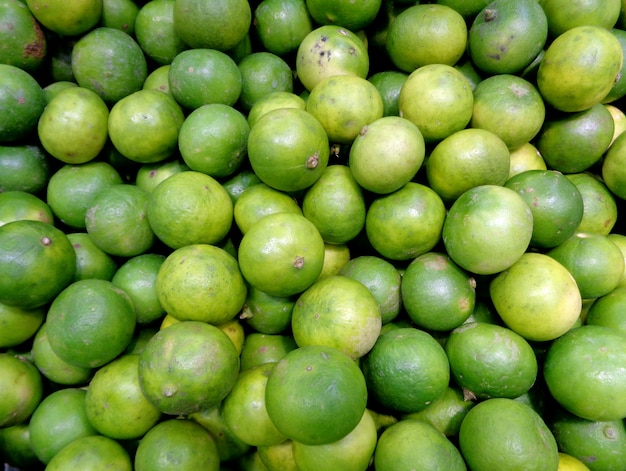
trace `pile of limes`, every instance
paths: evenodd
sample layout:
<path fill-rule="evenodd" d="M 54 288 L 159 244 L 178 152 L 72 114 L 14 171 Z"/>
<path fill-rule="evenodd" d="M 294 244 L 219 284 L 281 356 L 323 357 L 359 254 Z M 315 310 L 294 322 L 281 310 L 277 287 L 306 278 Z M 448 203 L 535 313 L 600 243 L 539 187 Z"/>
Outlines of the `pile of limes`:
<path fill-rule="evenodd" d="M 613 0 L 73 0 L 0 0 L 0 464 L 21 470 L 384 471 L 622 471 L 626 469 L 626 236 L 622 219 L 626 194 L 626 0 Z"/>

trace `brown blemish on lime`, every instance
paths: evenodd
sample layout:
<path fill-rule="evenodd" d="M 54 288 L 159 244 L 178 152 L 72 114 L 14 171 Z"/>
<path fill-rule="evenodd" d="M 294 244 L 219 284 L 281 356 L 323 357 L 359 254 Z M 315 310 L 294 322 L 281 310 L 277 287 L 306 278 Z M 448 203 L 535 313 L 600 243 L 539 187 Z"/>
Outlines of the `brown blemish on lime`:
<path fill-rule="evenodd" d="M 296 256 L 296 257 L 293 263 L 293 267 L 297 269 L 302 269 L 302 268 L 304 265 L 304 257 L 300 256 Z"/>
<path fill-rule="evenodd" d="M 40 240 L 41 244 L 45 246 L 49 246 L 52 244 L 52 240 L 48 237 L 47 236 L 43 236 Z"/>
<path fill-rule="evenodd" d="M 306 163 L 306 167 L 309 169 L 314 169 L 318 166 L 319 162 L 319 155 L 316 153 L 311 156 L 308 157 Z"/>

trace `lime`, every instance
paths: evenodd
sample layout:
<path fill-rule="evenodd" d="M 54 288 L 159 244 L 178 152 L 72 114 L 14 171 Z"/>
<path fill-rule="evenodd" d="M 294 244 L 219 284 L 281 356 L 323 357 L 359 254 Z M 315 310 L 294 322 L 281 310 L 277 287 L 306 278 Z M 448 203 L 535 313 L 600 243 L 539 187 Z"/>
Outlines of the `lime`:
<path fill-rule="evenodd" d="M 226 334 L 217 327 L 204 322 L 194 321 L 182 321 L 160 330 L 148 341 L 139 357 L 139 382 L 144 395 L 163 413 L 172 415 L 187 414 L 214 406 L 224 399 L 235 384 L 239 370 L 239 357 L 235 346 Z"/>
<path fill-rule="evenodd" d="M 29 421 L 29 430 L 31 446 L 38 459 L 46 465 L 60 450 L 73 441 L 81 437 L 97 435 L 97 431 L 90 423 L 85 410 L 85 402 L 86 390 L 71 387 L 58 390 L 47 395 L 40 403 Z"/>
<path fill-rule="evenodd" d="M 192 320 L 206 322 L 217 325 L 233 319 L 241 309 L 245 301 L 247 290 L 244 280 L 235 259 L 221 248 L 206 244 L 192 244 L 175 250 L 168 255 L 158 271 L 155 286 L 159 302 L 165 311 L 180 320 Z"/>
<path fill-rule="evenodd" d="M 135 21 L 140 8 L 140 7 L 131 0 L 103 0 L 102 9 L 102 14 L 100 20 L 100 25 L 115 28 L 125 32 L 130 35 L 135 35 Z"/>
<path fill-rule="evenodd" d="M 582 197 L 577 187 L 561 173 L 553 170 L 527 170 L 508 179 L 504 186 L 517 192 L 527 203 L 533 215 L 533 231 L 530 243 L 532 247 L 547 248 L 556 247 L 572 236 L 579 226 L 583 216 L 584 206 Z"/>
<path fill-rule="evenodd" d="M 425 154 L 425 146 L 424 139 L 417 126 L 407 119 L 396 116 L 386 116 L 373 121 L 363 127 L 352 143 L 349 153 L 349 167 L 357 183 L 366 190 L 380 194 L 387 194 L 399 189 L 414 178 L 424 162 Z"/>
<path fill-rule="evenodd" d="M 427 252 L 413 259 L 406 269 L 402 277 L 401 287 L 402 303 L 408 315 L 418 328 L 437 331 L 448 331 L 457 327 L 467 320 L 474 310 L 476 299 L 475 287 L 477 282 L 468 274 L 459 267 L 445 254 L 437 252 Z"/>
<path fill-rule="evenodd" d="M 567 269 L 553 258 L 545 254 L 528 252 L 523 255 L 510 267 L 496 276 L 489 285 L 490 297 L 497 312 L 507 326 L 528 340 L 537 341 L 553 340 L 570 330 L 578 320 L 582 306 L 581 295 L 575 280 Z"/>
<path fill-rule="evenodd" d="M 45 189 L 52 172 L 49 157 L 45 153 L 41 145 L 12 145 L 10 146 L 0 146 L 0 191 L 4 192 L 11 191 L 24 191 L 30 193 L 36 194 Z"/>
<path fill-rule="evenodd" d="M 163 161 L 172 155 L 177 148 L 179 130 L 184 122 L 184 116 L 181 109 L 170 95 L 154 90 L 139 90 L 123 98 L 115 103 L 111 109 L 108 124 L 108 130 L 111 141 L 120 154 L 134 162 L 145 163 L 151 163 Z"/>
<path fill-rule="evenodd" d="M 99 435 L 93 435 L 78 438 L 67 445 L 53 457 L 46 467 L 47 471 L 60 471 L 68 469 L 89 469 L 94 471 L 98 470 L 115 469 L 121 471 L 132 471 L 132 464 L 128 453 L 121 444 L 110 438 Z"/>
<path fill-rule="evenodd" d="M 622 67 L 609 93 L 603 98 L 602 103 L 606 104 L 615 102 L 626 95 L 626 65 L 623 61 Z M 623 53 L 626 51 L 626 32 L 622 29 L 613 28 L 609 30 L 619 40 Z"/>
<path fill-rule="evenodd" d="M 541 5 L 547 17 L 550 34 L 555 37 L 560 35 L 570 29 L 577 26 L 590 25 L 598 26 L 607 29 L 611 29 L 616 23 L 620 14 L 621 2 L 616 0 L 610 0 L 605 2 L 598 0 L 587 1 L 579 3 L 573 5 L 562 0 L 542 0 Z"/>
<path fill-rule="evenodd" d="M 399 115 L 414 123 L 419 129 L 427 143 L 439 141 L 452 134 L 465 128 L 471 120 L 473 107 L 473 96 L 470 81 L 459 71 L 448 64 L 427 64 L 411 72 L 402 87 L 398 99 Z"/>
<path fill-rule="evenodd" d="M 0 356 L 0 378 L 2 379 L 0 389 L 3 399 L 0 409 L 0 428 L 9 427 L 27 421 L 36 409 L 43 397 L 43 383 L 41 375 L 35 366 L 28 360 L 22 357 L 2 352 Z"/>
<path fill-rule="evenodd" d="M 148 192 L 148 193 L 152 192 L 157 185 L 167 178 L 177 173 L 190 170 L 188 166 L 179 158 L 176 159 L 163 161 L 154 163 L 142 164 L 137 171 L 135 181 L 135 185 Z"/>
<path fill-rule="evenodd" d="M 223 188 L 226 190 L 234 206 L 238 200 L 246 189 L 257 184 L 262 183 L 259 177 L 252 171 L 248 165 L 244 165 L 236 174 L 222 183 Z"/>
<path fill-rule="evenodd" d="M 316 227 L 302 215 L 291 213 L 275 213 L 263 217 L 244 234 L 239 247 L 239 266 L 243 275 L 248 283 L 258 289 L 274 296 L 289 296 L 303 292 L 316 281 L 322 270 L 324 254 L 324 242 Z"/>
<path fill-rule="evenodd" d="M 617 221 L 617 205 L 614 197 L 606 185 L 600 178 L 593 174 L 588 172 L 565 175 L 570 181 L 576 185 L 583 199 L 583 217 L 581 222 L 577 229 L 577 232 L 596 233 L 607 235 L 611 232 Z"/>
<path fill-rule="evenodd" d="M 446 5 L 434 4 L 426 5 L 413 5 L 401 11 L 390 24 L 388 28 L 386 42 L 386 50 L 390 58 L 397 68 L 404 72 L 409 73 L 422 66 L 430 64 L 443 64 L 451 66 L 455 65 L 464 54 L 467 42 L 468 32 L 465 20 L 458 12 Z"/>
<path fill-rule="evenodd" d="M 626 135 L 619 135 L 610 146 L 607 151 L 602 162 L 601 172 L 604 183 L 613 194 L 622 199 L 626 199 L 626 174 L 623 169 L 623 163 L 626 156 L 625 146 L 626 140 Z"/>
<path fill-rule="evenodd" d="M 74 87 L 62 91 L 53 98 L 47 105 L 38 122 L 38 135 L 45 150 L 55 158 L 67 164 L 81 164 L 91 161 L 104 149 L 108 136 L 107 124 L 109 117 L 109 111 L 104 101 L 95 92 L 83 87 Z"/>
<path fill-rule="evenodd" d="M 293 451 L 293 442 L 290 440 L 286 440 L 279 444 L 257 447 L 256 452 L 251 456 L 252 460 L 256 454 L 259 471 L 299 471 L 295 462 Z"/>
<path fill-rule="evenodd" d="M 253 20 L 252 25 L 264 48 L 268 51 L 282 57 L 296 51 L 301 42 L 313 29 L 313 22 L 304 0 L 261 0 L 253 11 Z"/>
<path fill-rule="evenodd" d="M 226 51 L 232 49 L 245 37 L 251 25 L 252 14 L 250 4 L 245 0 L 212 0 L 208 1 L 190 0 L 176 1 L 174 12 L 174 26 L 183 41 L 193 48 L 205 48 Z"/>
<path fill-rule="evenodd" d="M 449 6 L 461 14 L 465 18 L 472 18 L 476 15 L 487 5 L 492 2 L 489 0 L 437 0 L 436 3 Z"/>
<path fill-rule="evenodd" d="M 526 143 L 517 148 L 510 151 L 510 163 L 509 178 L 510 178 L 519 173 L 521 173 L 527 170 L 547 170 L 547 167 L 543 158 L 533 143 Z"/>
<path fill-rule="evenodd" d="M 54 217 L 51 209 L 49 205 L 41 199 L 33 194 L 17 190 L 11 191 L 0 192 L 0 226 L 13 221 L 26 219 L 27 220 L 34 220 L 44 222 L 50 224 L 54 224 Z"/>
<path fill-rule="evenodd" d="M 136 15 L 134 25 L 136 41 L 147 56 L 159 65 L 169 65 L 177 55 L 189 47 L 180 36 L 176 30 L 174 23 L 175 0 L 152 0 L 143 4 Z"/>
<path fill-rule="evenodd" d="M 574 457 L 570 455 L 565 453 L 559 452 L 559 464 L 558 471 L 589 471 L 589 468 L 581 461 Z"/>
<path fill-rule="evenodd" d="M 328 137 L 321 123 L 308 111 L 297 108 L 280 108 L 267 113 L 260 118 L 251 129 L 248 138 L 248 157 L 253 170 L 261 180 L 269 186 L 278 190 L 290 192 L 307 188 L 317 181 L 328 164 L 329 154 L 329 144 Z"/>
<path fill-rule="evenodd" d="M 288 352 L 298 347 L 291 335 L 271 334 L 265 334 L 258 332 L 249 332 L 246 336 L 243 348 L 241 354 L 241 371 L 267 363 L 276 363 L 285 356 Z"/>
<path fill-rule="evenodd" d="M 459 436 L 460 450 L 469 468 L 476 471 L 485 471 L 495 469 L 517 470 L 521 471 L 557 469 L 558 463 L 558 450 L 556 441 L 543 419 L 530 407 L 513 399 L 503 398 L 492 398 L 479 403 L 468 412 L 461 425 Z"/>
<path fill-rule="evenodd" d="M 539 2 L 531 0 L 523 0 L 513 4 L 505 0 L 497 0 L 487 3 L 473 20 L 469 29 L 468 40 L 468 48 L 471 59 L 478 69 L 490 75 L 503 74 L 516 74 L 524 70 L 538 55 L 542 50 L 548 38 L 548 20 Z"/>
<path fill-rule="evenodd" d="M 166 64 L 158 67 L 150 72 L 149 73 L 144 82 L 142 89 L 150 89 L 160 91 L 167 94 L 171 95 L 169 85 L 169 73 L 170 65 Z"/>
<path fill-rule="evenodd" d="M 382 4 L 382 0 L 361 0 L 356 4 L 350 0 L 342 0 L 331 2 L 323 0 L 307 0 L 306 5 L 309 12 L 314 21 L 322 25 L 334 24 L 342 26 L 352 31 L 358 31 L 368 26 L 375 19 Z"/>
<path fill-rule="evenodd" d="M 48 303 L 72 281 L 76 268 L 76 255 L 71 243 L 62 231 L 50 224 L 39 221 L 19 220 L 0 226 L 0 302 L 8 305 L 29 309 L 40 307 Z"/>
<path fill-rule="evenodd" d="M 45 307 L 30 309 L 25 309 L 0 303 L 0 348 L 5 349 L 5 348 L 17 346 L 32 338 L 45 320 L 46 312 Z"/>
<path fill-rule="evenodd" d="M 383 100 L 383 116 L 399 116 L 398 100 L 401 89 L 404 83 L 408 77 L 407 73 L 394 70 L 384 70 L 375 73 L 367 78 L 378 90 Z"/>
<path fill-rule="evenodd" d="M 462 268 L 476 274 L 494 274 L 502 271 L 514 264 L 525 252 L 529 245 L 532 235 L 533 221 L 530 209 L 522 197 L 511 189 L 495 185 L 480 185 L 464 192 L 451 206 L 443 225 L 442 236 L 445 247 L 451 259 Z"/>
<path fill-rule="evenodd" d="M 139 354 L 130 354 L 120 356 L 111 362 L 98 369 L 91 380 L 84 399 L 85 412 L 90 424 L 101 434 L 113 439 L 120 440 L 136 439 L 141 437 L 153 427 L 160 419 L 161 413 L 144 395 L 139 384 L 138 370 L 139 360 Z"/>
<path fill-rule="evenodd" d="M 626 263 L 626 235 L 618 233 L 610 233 L 607 237 L 616 245 L 617 245 L 620 250 L 624 256 Z M 622 277 L 618 286 L 619 287 L 626 287 L 626 270 Z"/>
<path fill-rule="evenodd" d="M 620 286 L 607 294 L 594 300 L 586 314 L 585 321 L 586 325 L 599 325 L 609 327 L 620 333 L 626 333 L 626 319 L 623 314 L 626 301 L 626 288 Z"/>
<path fill-rule="evenodd" d="M 141 89 L 147 76 L 147 61 L 141 48 L 134 38 L 120 30 L 108 27 L 98 27 L 79 38 L 72 50 L 71 62 L 73 74 L 79 86 L 92 90 L 100 96 L 106 103 L 113 103 Z"/>
<path fill-rule="evenodd" d="M 81 0 L 75 3 L 71 9 L 67 8 L 67 4 L 62 0 L 45 1 L 39 0 L 28 0 L 26 4 L 37 20 L 46 28 L 62 36 L 78 36 L 90 30 L 97 25 L 100 20 L 103 8 L 103 4 L 102 0 Z"/>
<path fill-rule="evenodd" d="M 249 230 L 252 225 L 262 218 L 270 214 L 284 212 L 288 212 L 302 215 L 302 210 L 294 198 L 283 192 L 272 188 L 263 183 L 259 183 L 248 188 L 241 194 L 234 206 L 234 218 L 238 228 L 243 235 Z"/>
<path fill-rule="evenodd" d="M 558 110 L 569 112 L 583 111 L 602 101 L 611 90 L 617 76 L 622 67 L 623 55 L 620 42 L 611 32 L 601 26 L 585 25 L 571 28 L 560 35 L 548 46 L 537 72 L 537 86 L 545 101 Z"/>
<path fill-rule="evenodd" d="M 611 104 L 606 104 L 604 105 L 611 114 L 614 122 L 614 131 L 613 138 L 611 144 L 613 144 L 616 138 L 626 130 L 626 114 L 620 109 L 615 106 Z"/>
<path fill-rule="evenodd" d="M 234 60 L 225 53 L 215 49 L 206 49 L 199 48 L 182 51 L 172 60 L 168 73 L 170 92 L 179 104 L 185 108 L 193 110 L 205 104 L 218 103 L 229 105 L 234 105 L 240 97 L 243 84 L 241 73 Z M 176 5 L 186 3 L 178 1 Z"/>
<path fill-rule="evenodd" d="M 426 471 L 442 469 L 453 471 L 462 471 L 466 469 L 461 453 L 447 438 L 432 425 L 425 421 L 413 419 L 404 419 L 394 424 L 385 429 L 379 437 L 374 457 L 374 465 L 378 471 L 409 471 L 417 468 Z"/>
<path fill-rule="evenodd" d="M 331 276 L 338 275 L 341 269 L 351 258 L 350 248 L 347 243 L 341 244 L 334 244 L 326 242 L 324 244 L 324 260 L 322 270 L 318 279 L 319 280 Z"/>
<path fill-rule="evenodd" d="M 91 236 L 87 233 L 79 232 L 77 233 L 68 233 L 67 236 L 73 247 L 76 253 L 76 269 L 73 281 L 77 281 L 83 279 L 95 278 L 110 281 L 117 270 L 117 263 L 113 257 L 96 245 Z"/>
<path fill-rule="evenodd" d="M 503 185 L 508 177 L 510 169 L 510 153 L 506 143 L 495 133 L 484 129 L 474 128 L 469 128 L 457 131 L 440 141 L 431 152 L 425 164 L 427 178 L 429 185 L 445 202 L 451 202 L 457 199 L 466 191 L 481 185 Z"/>
<path fill-rule="evenodd" d="M 553 342 L 547 352 L 543 372 L 546 383 L 553 398 L 566 409 L 577 416 L 589 420 L 611 421 L 623 419 L 626 415 L 624 389 L 626 382 L 622 366 L 626 352 L 622 334 L 610 328 L 597 325 L 586 325 L 571 330 Z M 567 376 L 567 383 L 563 380 Z"/>
<path fill-rule="evenodd" d="M 443 348 L 434 337 L 424 331 L 411 327 L 400 327 L 388 331 L 380 335 L 374 346 L 362 361 L 362 367 L 370 395 L 378 404 L 393 411 L 406 413 L 417 412 L 424 409 L 443 395 L 449 385 L 450 377 L 450 366 Z"/>
<path fill-rule="evenodd" d="M 247 119 L 250 126 L 251 127 L 264 115 L 270 111 L 280 108 L 298 108 L 304 110 L 306 107 L 306 103 L 304 99 L 292 92 L 282 91 L 275 91 L 258 98 L 249 110 Z"/>
<path fill-rule="evenodd" d="M 258 51 L 247 55 L 237 63 L 242 79 L 242 88 L 238 103 L 240 108 L 245 111 L 249 111 L 256 101 L 269 94 L 275 92 L 293 92 L 293 74 L 289 64 L 284 59 L 277 55 L 267 51 Z"/>
<path fill-rule="evenodd" d="M 409 260 L 431 250 L 440 242 L 442 229 L 446 216 L 446 210 L 443 202 L 437 193 L 428 186 L 414 182 L 409 182 L 395 192 L 380 196 L 372 202 L 366 214 L 365 229 L 368 240 L 376 251 L 384 257 L 393 260 Z"/>
<path fill-rule="evenodd" d="M 219 178 L 231 176 L 239 169 L 247 154 L 247 142 L 250 129 L 247 119 L 242 113 L 228 105 L 216 103 L 201 106 L 190 113 L 183 122 L 178 136 L 178 146 L 184 163 L 192 170 L 204 173 L 215 178 Z"/>
<path fill-rule="evenodd" d="M 150 194 L 148 201 L 147 217 L 151 227 L 157 238 L 170 247 L 176 249 L 187 245 L 203 243 L 214 244 L 219 242 L 226 237 L 231 227 L 233 218 L 233 204 L 226 190 L 211 176 L 196 171 L 182 171 L 162 181 Z"/>
<path fill-rule="evenodd" d="M 265 389 L 265 403 L 268 415 L 278 430 L 290 439 L 309 445 L 324 445 L 341 439 L 350 433 L 359 423 L 365 410 L 368 393 L 363 375 L 357 365 L 346 355 L 331 347 L 312 345 L 298 348 L 289 352 L 274 366 L 268 378 Z"/>
<path fill-rule="evenodd" d="M 2 4 L 2 17 L 0 21 L 0 29 L 5 33 L 2 51 L 0 53 L 0 63 L 17 67 L 27 72 L 35 72 L 41 67 L 47 52 L 47 41 L 40 24 L 35 18 L 25 3 L 13 0 L 4 0 Z"/>
<path fill-rule="evenodd" d="M 5 111 L 3 121 L 0 127 L 0 143 L 17 141 L 27 136 L 35 129 L 46 104 L 43 90 L 34 77 L 27 72 L 15 66 L 6 64 L 0 64 L 0 81 L 1 87 L 0 104 Z"/>
<path fill-rule="evenodd" d="M 46 104 L 50 102 L 57 94 L 64 90 L 68 88 L 73 88 L 79 86 L 75 82 L 65 81 L 57 81 L 48 85 L 43 88 Z"/>
<path fill-rule="evenodd" d="M 4 462 L 6 467 L 14 467 L 20 469 L 26 469 L 30 467 L 34 467 L 40 465 L 40 463 L 32 449 L 30 441 L 28 423 L 22 423 L 0 429 L 0 460 Z"/>
<path fill-rule="evenodd" d="M 370 61 L 366 46 L 361 39 L 355 33 L 344 27 L 337 25 L 323 25 L 312 30 L 303 38 L 298 47 L 296 58 L 296 71 L 299 82 L 310 92 L 315 85 L 325 78 L 341 75 L 349 75 L 366 79 L 369 71 Z"/>

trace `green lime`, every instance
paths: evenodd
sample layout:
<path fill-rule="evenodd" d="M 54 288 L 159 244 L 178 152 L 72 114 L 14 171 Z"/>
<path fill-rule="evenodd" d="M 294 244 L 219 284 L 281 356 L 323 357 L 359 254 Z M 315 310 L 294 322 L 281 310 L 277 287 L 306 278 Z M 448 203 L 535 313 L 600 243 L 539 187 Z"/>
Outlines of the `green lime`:
<path fill-rule="evenodd" d="M 258 98 L 248 112 L 248 122 L 251 127 L 264 115 L 270 111 L 280 108 L 298 108 L 304 110 L 306 107 L 306 103 L 303 98 L 293 92 L 281 91 L 274 91 Z"/>
<path fill-rule="evenodd" d="M 160 65 L 169 65 L 179 53 L 189 48 L 177 32 L 174 23 L 175 0 L 152 0 L 143 4 L 137 13 L 134 25 L 136 39 L 145 54 L 156 63 Z"/>
<path fill-rule="evenodd" d="M 245 164 L 236 174 L 223 182 L 222 185 L 230 197 L 234 206 L 238 200 L 246 189 L 259 183 L 262 183 L 259 177 Z"/>
<path fill-rule="evenodd" d="M 585 324 L 590 325 L 600 325 L 609 327 L 620 333 L 626 333 L 626 319 L 623 314 L 626 301 L 626 288 L 620 286 L 607 294 L 594 300 L 586 314 L 585 319 Z"/>
<path fill-rule="evenodd" d="M 603 1 L 597 0 L 588 1 L 574 6 L 568 2 L 561 0 L 542 0 L 541 5 L 547 17 L 551 36 L 557 37 L 568 30 L 576 26 L 591 25 L 598 26 L 607 29 L 611 29 L 616 23 L 620 14 L 621 2 L 614 0 Z"/>
<path fill-rule="evenodd" d="M 407 73 L 394 70 L 386 70 L 377 72 L 367 78 L 378 90 L 383 100 L 383 116 L 399 116 L 398 100 L 401 89 L 408 77 Z"/>
<path fill-rule="evenodd" d="M 291 324 L 291 319 L 293 307 L 296 299 L 292 296 L 284 297 L 270 295 L 251 286 L 249 286 L 246 300 L 239 318 L 256 331 L 265 334 L 279 334 L 285 331 Z"/>
<path fill-rule="evenodd" d="M 0 226 L 13 221 L 22 220 L 34 220 L 44 222 L 50 224 L 54 224 L 54 216 L 49 205 L 41 199 L 33 194 L 17 190 L 0 192 Z"/>
<path fill-rule="evenodd" d="M 138 5 L 131 0 L 103 0 L 102 7 L 102 12 L 99 25 L 118 29 L 130 35 L 135 35 L 135 21 L 140 8 Z"/>
<path fill-rule="evenodd" d="M 261 0 L 254 9 L 252 25 L 264 48 L 268 51 L 282 57 L 296 51 L 301 42 L 313 29 L 313 22 L 304 0 Z"/>
<path fill-rule="evenodd" d="M 98 470 L 115 469 L 119 471 L 130 471 L 133 469 L 130 457 L 125 448 L 118 442 L 110 438 L 99 435 L 94 435 L 78 438 L 67 445 L 53 457 L 46 467 L 47 471 L 60 471 L 68 469 L 83 469 Z"/>
<path fill-rule="evenodd" d="M 616 224 L 618 214 L 617 205 L 614 196 L 603 181 L 595 175 L 589 172 L 580 172 L 582 173 L 570 174 L 565 175 L 569 180 L 576 185 L 583 199 L 583 217 L 581 222 L 577 229 L 577 232 L 596 233 L 608 235 Z"/>
<path fill-rule="evenodd" d="M 4 143 L 16 141 L 26 137 L 36 129 L 37 123 L 46 106 L 44 93 L 40 85 L 32 75 L 16 66 L 5 64 L 0 64 L 0 84 L 2 92 L 0 94 L 0 105 L 4 111 L 4 117 L 0 129 L 0 142 Z"/>
<path fill-rule="evenodd" d="M 248 112 L 259 99 L 271 93 L 278 92 L 293 92 L 293 83 L 294 79 L 292 71 L 289 64 L 284 59 L 277 55 L 267 51 L 258 51 L 247 55 L 237 63 L 242 79 L 242 89 L 238 102 L 240 109 Z"/>
<path fill-rule="evenodd" d="M 610 146 L 604 156 L 602 163 L 601 173 L 604 183 L 613 194 L 622 199 L 626 196 L 626 174 L 623 169 L 623 163 L 626 156 L 625 148 L 626 138 L 619 135 Z"/>
<path fill-rule="evenodd" d="M 76 233 L 68 233 L 67 236 L 73 247 L 76 253 L 76 269 L 73 281 L 94 278 L 110 281 L 117 270 L 117 263 L 110 254 L 104 251 L 94 243 L 93 238 L 87 233 L 80 232 Z"/>
<path fill-rule="evenodd" d="M 137 171 L 135 181 L 135 185 L 148 192 L 149 193 L 153 191 L 159 183 L 169 177 L 179 172 L 190 170 L 188 166 L 180 158 L 153 163 L 142 164 Z"/>
<path fill-rule="evenodd" d="M 245 340 L 241 354 L 241 371 L 267 363 L 273 363 L 277 362 L 285 356 L 288 352 L 298 347 L 291 335 L 271 334 L 265 334 L 258 332 L 251 332 L 246 335 Z"/>
<path fill-rule="evenodd" d="M 10 0 L 3 0 L 2 5 L 2 16 L 0 20 L 0 29 L 5 33 L 2 50 L 0 54 L 0 63 L 17 67 L 29 73 L 38 71 L 43 63 L 47 52 L 47 40 L 40 24 L 35 18 L 25 2 Z"/>
<path fill-rule="evenodd" d="M 29 427 L 28 423 L 22 423 L 0 429 L 0 460 L 4 462 L 6 466 L 11 467 L 12 466 L 18 469 L 25 469 L 38 466 L 40 462 L 33 451 L 30 441 Z"/>
<path fill-rule="evenodd" d="M 81 0 L 72 5 L 74 8 L 67 8 L 67 3 L 62 0 L 45 1 L 39 0 L 28 0 L 26 3 L 37 20 L 46 28 L 61 36 L 78 36 L 87 32 L 97 25 L 100 20 L 103 9 L 103 4 L 102 0 Z"/>
<path fill-rule="evenodd" d="M 238 228 L 243 235 L 260 219 L 270 214 L 283 212 L 287 212 L 302 215 L 302 210 L 294 198 L 283 192 L 272 188 L 263 183 L 259 183 L 248 188 L 241 194 L 234 206 L 234 218 Z"/>
<path fill-rule="evenodd" d="M 35 335 L 45 319 L 46 311 L 44 307 L 31 309 L 25 309 L 0 303 L 0 348 L 4 349 L 10 347 L 15 347 L 25 342 L 30 339 Z"/>
<path fill-rule="evenodd" d="M 0 428 L 9 427 L 27 421 L 36 409 L 43 397 L 43 384 L 42 377 L 36 367 L 28 359 L 4 352 L 0 356 L 0 376 L 2 387 L 2 404 L 0 404 Z"/>
<path fill-rule="evenodd" d="M 13 145 L 9 146 L 0 146 L 0 191 L 4 192 L 11 191 L 24 191 L 30 193 L 36 194 L 44 190 L 52 173 L 52 169 L 49 158 L 45 153 L 41 145 Z"/>
<path fill-rule="evenodd" d="M 144 82 L 142 89 L 148 89 L 160 91 L 167 94 L 171 95 L 170 91 L 169 82 L 169 73 L 170 65 L 166 64 L 158 67 L 150 72 L 149 73 Z"/>

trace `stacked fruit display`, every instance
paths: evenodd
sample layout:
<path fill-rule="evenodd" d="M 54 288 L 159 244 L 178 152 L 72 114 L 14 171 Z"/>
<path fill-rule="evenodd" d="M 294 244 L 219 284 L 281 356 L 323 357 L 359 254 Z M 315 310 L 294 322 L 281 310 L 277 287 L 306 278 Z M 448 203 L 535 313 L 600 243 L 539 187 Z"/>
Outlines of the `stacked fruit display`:
<path fill-rule="evenodd" d="M 545 0 L 72 0 L 0 0 L 0 463 L 25 470 L 338 470 L 605 471 L 626 469 L 626 237 L 621 221 L 626 189 L 626 74 L 626 2 Z"/>

